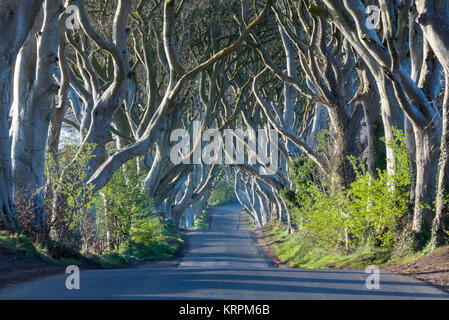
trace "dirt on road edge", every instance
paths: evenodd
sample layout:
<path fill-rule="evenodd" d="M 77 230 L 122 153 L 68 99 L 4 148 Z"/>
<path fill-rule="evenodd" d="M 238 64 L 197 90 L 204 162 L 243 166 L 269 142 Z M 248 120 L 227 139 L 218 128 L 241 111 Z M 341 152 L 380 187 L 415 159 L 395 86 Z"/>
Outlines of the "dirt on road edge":
<path fill-rule="evenodd" d="M 434 252 L 426 256 L 406 264 L 387 264 L 381 267 L 381 269 L 398 274 L 414 277 L 415 278 L 426 282 L 449 292 L 449 248 L 445 247 Z"/>
<path fill-rule="evenodd" d="M 63 267 L 44 260 L 38 257 L 25 257 L 19 253 L 12 250 L 4 245 L 0 244 L 0 289 L 9 285 L 33 280 L 39 278 L 52 275 L 62 274 L 65 270 Z"/>

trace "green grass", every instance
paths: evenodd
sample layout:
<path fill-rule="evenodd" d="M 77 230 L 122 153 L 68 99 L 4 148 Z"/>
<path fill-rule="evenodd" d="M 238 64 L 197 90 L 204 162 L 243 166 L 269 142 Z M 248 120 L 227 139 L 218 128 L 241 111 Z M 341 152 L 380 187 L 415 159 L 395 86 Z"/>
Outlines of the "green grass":
<path fill-rule="evenodd" d="M 248 213 L 247 213 L 245 209 L 245 212 L 249 220 L 249 224 L 248 228 L 251 232 L 252 231 L 256 229 L 254 220 L 252 216 Z"/>
<path fill-rule="evenodd" d="M 178 228 L 169 223 L 162 224 L 154 240 L 148 243 L 144 243 L 137 241 L 130 241 L 122 244 L 117 251 L 110 252 L 106 252 L 101 255 L 94 254 L 87 252 L 81 252 L 65 247 L 58 243 L 51 241 L 49 246 L 45 248 L 31 241 L 23 235 L 4 235 L 0 234 L 0 249 L 7 254 L 20 256 L 26 261 L 30 262 L 43 260 L 60 266 L 75 265 L 80 267 L 99 268 L 117 268 L 122 267 L 134 261 L 161 260 L 168 260 L 174 258 L 183 245 L 184 241 Z"/>
<path fill-rule="evenodd" d="M 55 245 L 53 242 L 51 248 L 45 248 L 33 242 L 23 235 L 15 234 L 13 235 L 0 235 L 0 246 L 3 250 L 4 253 L 12 255 L 20 256 L 25 262 L 44 261 L 57 265 L 63 266 L 70 265 L 76 265 L 81 266 L 95 264 L 95 261 L 90 259 L 82 254 L 71 250 L 65 252 L 64 256 L 62 256 L 55 254 Z M 61 246 L 57 248 L 60 250 Z"/>
<path fill-rule="evenodd" d="M 24 236 L 22 235 L 0 235 L 0 247 L 6 252 L 20 256 L 26 261 L 32 261 L 36 259 L 47 259 L 47 257 L 39 251 L 38 247 L 35 245 Z"/>
<path fill-rule="evenodd" d="M 443 247 L 436 249 L 434 249 L 429 245 L 425 247 L 422 250 L 414 252 L 407 252 L 406 254 L 398 255 L 393 255 L 390 260 L 389 263 L 396 264 L 407 264 L 436 252 L 437 252 L 446 248 L 447 247 Z"/>
<path fill-rule="evenodd" d="M 273 225 L 272 231 L 267 234 L 270 236 L 270 243 L 274 248 L 279 259 L 285 263 L 287 263 L 293 267 L 308 269 L 327 269 L 332 268 L 359 269 L 363 269 L 371 265 L 381 265 L 389 261 L 392 255 L 392 250 L 387 248 L 379 248 L 361 247 L 351 254 L 347 254 L 328 248 L 318 246 L 302 232 L 296 232 L 292 234 L 288 234 L 284 226 L 278 225 Z"/>
<path fill-rule="evenodd" d="M 371 265 L 379 266 L 392 264 L 396 265 L 407 264 L 443 249 L 433 250 L 429 246 L 418 252 L 409 252 L 400 254 L 396 253 L 394 248 L 373 247 L 368 245 L 361 246 L 351 254 L 340 252 L 332 248 L 321 247 L 316 245 L 305 232 L 298 231 L 292 234 L 287 233 L 285 226 L 278 224 L 271 224 L 271 231 L 266 234 L 278 257 L 282 262 L 287 263 L 291 266 L 306 269 L 364 269 Z"/>

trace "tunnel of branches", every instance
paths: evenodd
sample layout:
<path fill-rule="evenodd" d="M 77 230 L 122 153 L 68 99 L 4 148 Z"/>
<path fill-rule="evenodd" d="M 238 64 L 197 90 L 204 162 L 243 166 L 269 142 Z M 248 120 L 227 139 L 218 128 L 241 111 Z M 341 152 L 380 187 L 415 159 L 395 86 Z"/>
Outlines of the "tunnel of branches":
<path fill-rule="evenodd" d="M 84 228 L 87 241 L 95 237 L 98 208 L 89 204 L 92 197 L 100 197 L 105 208 L 112 204 L 110 183 L 122 177 L 126 183 L 138 185 L 145 199 L 152 199 L 147 210 L 189 229 L 208 205 L 208 199 L 218 185 L 226 184 L 235 192 L 235 197 L 258 227 L 275 220 L 285 224 L 290 232 L 300 228 L 300 221 L 291 217 L 293 199 L 298 188 L 291 172 L 306 163 L 313 168 L 309 180 L 327 181 L 324 192 L 348 190 L 359 174 L 354 161 L 374 180 L 381 170 L 395 176 L 399 156 L 392 142 L 400 130 L 406 143 L 410 174 L 407 185 L 410 202 L 404 225 L 420 238 L 442 243 L 446 238 L 448 204 L 445 199 L 449 185 L 447 148 L 449 105 L 449 33 L 449 4 L 444 0 L 371 1 L 367 0 L 219 0 L 215 1 L 175 0 L 91 0 L 33 0 L 13 1 L 1 0 L 0 5 L 0 22 L 3 40 L 0 44 L 1 91 L 0 112 L 0 219 L 3 228 L 13 230 L 24 225 L 31 233 L 61 239 L 74 228 Z M 222 164 L 195 161 L 217 141 L 241 146 L 222 154 Z M 187 148 L 176 148 L 179 139 L 188 139 L 172 133 L 181 129 L 189 134 Z M 276 152 L 276 159 L 268 159 L 256 149 L 265 143 L 267 149 Z M 255 145 L 252 135 L 243 135 L 249 128 L 259 135 Z"/>

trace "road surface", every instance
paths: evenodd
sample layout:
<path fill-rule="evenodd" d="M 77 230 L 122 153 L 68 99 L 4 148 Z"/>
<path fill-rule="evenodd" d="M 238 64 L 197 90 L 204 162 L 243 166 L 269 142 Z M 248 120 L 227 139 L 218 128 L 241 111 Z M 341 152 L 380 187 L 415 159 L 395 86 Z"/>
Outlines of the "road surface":
<path fill-rule="evenodd" d="M 380 290 L 368 290 L 365 285 L 368 274 L 359 271 L 278 269 L 265 259 L 251 237 L 246 224 L 241 218 L 239 205 L 214 208 L 211 231 L 195 231 L 190 233 L 190 250 L 178 266 L 155 268 L 151 264 L 129 269 L 99 270 L 81 271 L 80 290 L 66 290 L 65 283 L 67 274 L 44 278 L 31 282 L 10 286 L 0 291 L 0 299 L 213 299 L 252 300 L 339 299 L 449 299 L 449 294 L 415 279 L 391 274 L 380 274 Z"/>

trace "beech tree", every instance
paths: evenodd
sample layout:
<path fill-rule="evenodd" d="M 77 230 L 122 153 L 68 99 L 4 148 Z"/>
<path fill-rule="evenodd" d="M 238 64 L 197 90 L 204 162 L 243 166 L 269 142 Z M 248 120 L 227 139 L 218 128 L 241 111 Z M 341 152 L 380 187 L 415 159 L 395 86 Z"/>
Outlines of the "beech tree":
<path fill-rule="evenodd" d="M 447 142 L 449 138 L 448 116 L 449 108 L 449 41 L 448 31 L 449 27 L 447 23 L 449 15 L 449 4 L 445 1 L 416 1 L 416 5 L 418 14 L 416 21 L 421 27 L 425 37 L 436 56 L 443 67 L 446 77 L 444 99 L 442 103 L 442 124 L 441 153 L 439 166 L 438 193 L 436 207 L 436 215 L 433 222 L 432 235 L 432 241 L 434 245 L 441 245 L 447 238 L 447 231 L 449 226 L 448 207 L 446 199 L 448 192 L 448 173 L 449 168 L 448 157 L 448 149 Z"/>
<path fill-rule="evenodd" d="M 0 217 L 6 228 L 15 228 L 14 222 L 15 216 L 13 197 L 13 185 L 11 155 L 9 135 L 9 123 L 11 80 L 11 75 L 15 59 L 34 23 L 36 17 L 42 5 L 42 1 L 14 1 L 2 0 L 0 3 L 0 16 L 1 20 L 0 24 L 2 32 L 2 39 L 0 47 L 1 56 L 0 61 L 0 179 L 2 183 L 0 194 Z"/>
<path fill-rule="evenodd" d="M 15 202 L 29 201 L 33 203 L 31 209 L 35 216 L 33 220 L 33 226 L 37 232 L 45 231 L 45 223 L 43 181 L 44 176 L 45 154 L 48 131 L 51 115 L 51 102 L 59 88 L 54 80 L 58 58 L 60 17 L 62 6 L 61 1 L 44 0 L 42 27 L 36 35 L 30 35 L 17 58 L 16 62 L 13 88 L 14 92 L 12 105 L 13 117 L 10 131 L 12 140 L 12 162 L 14 182 Z M 66 22 L 62 19 L 61 24 Z"/>

